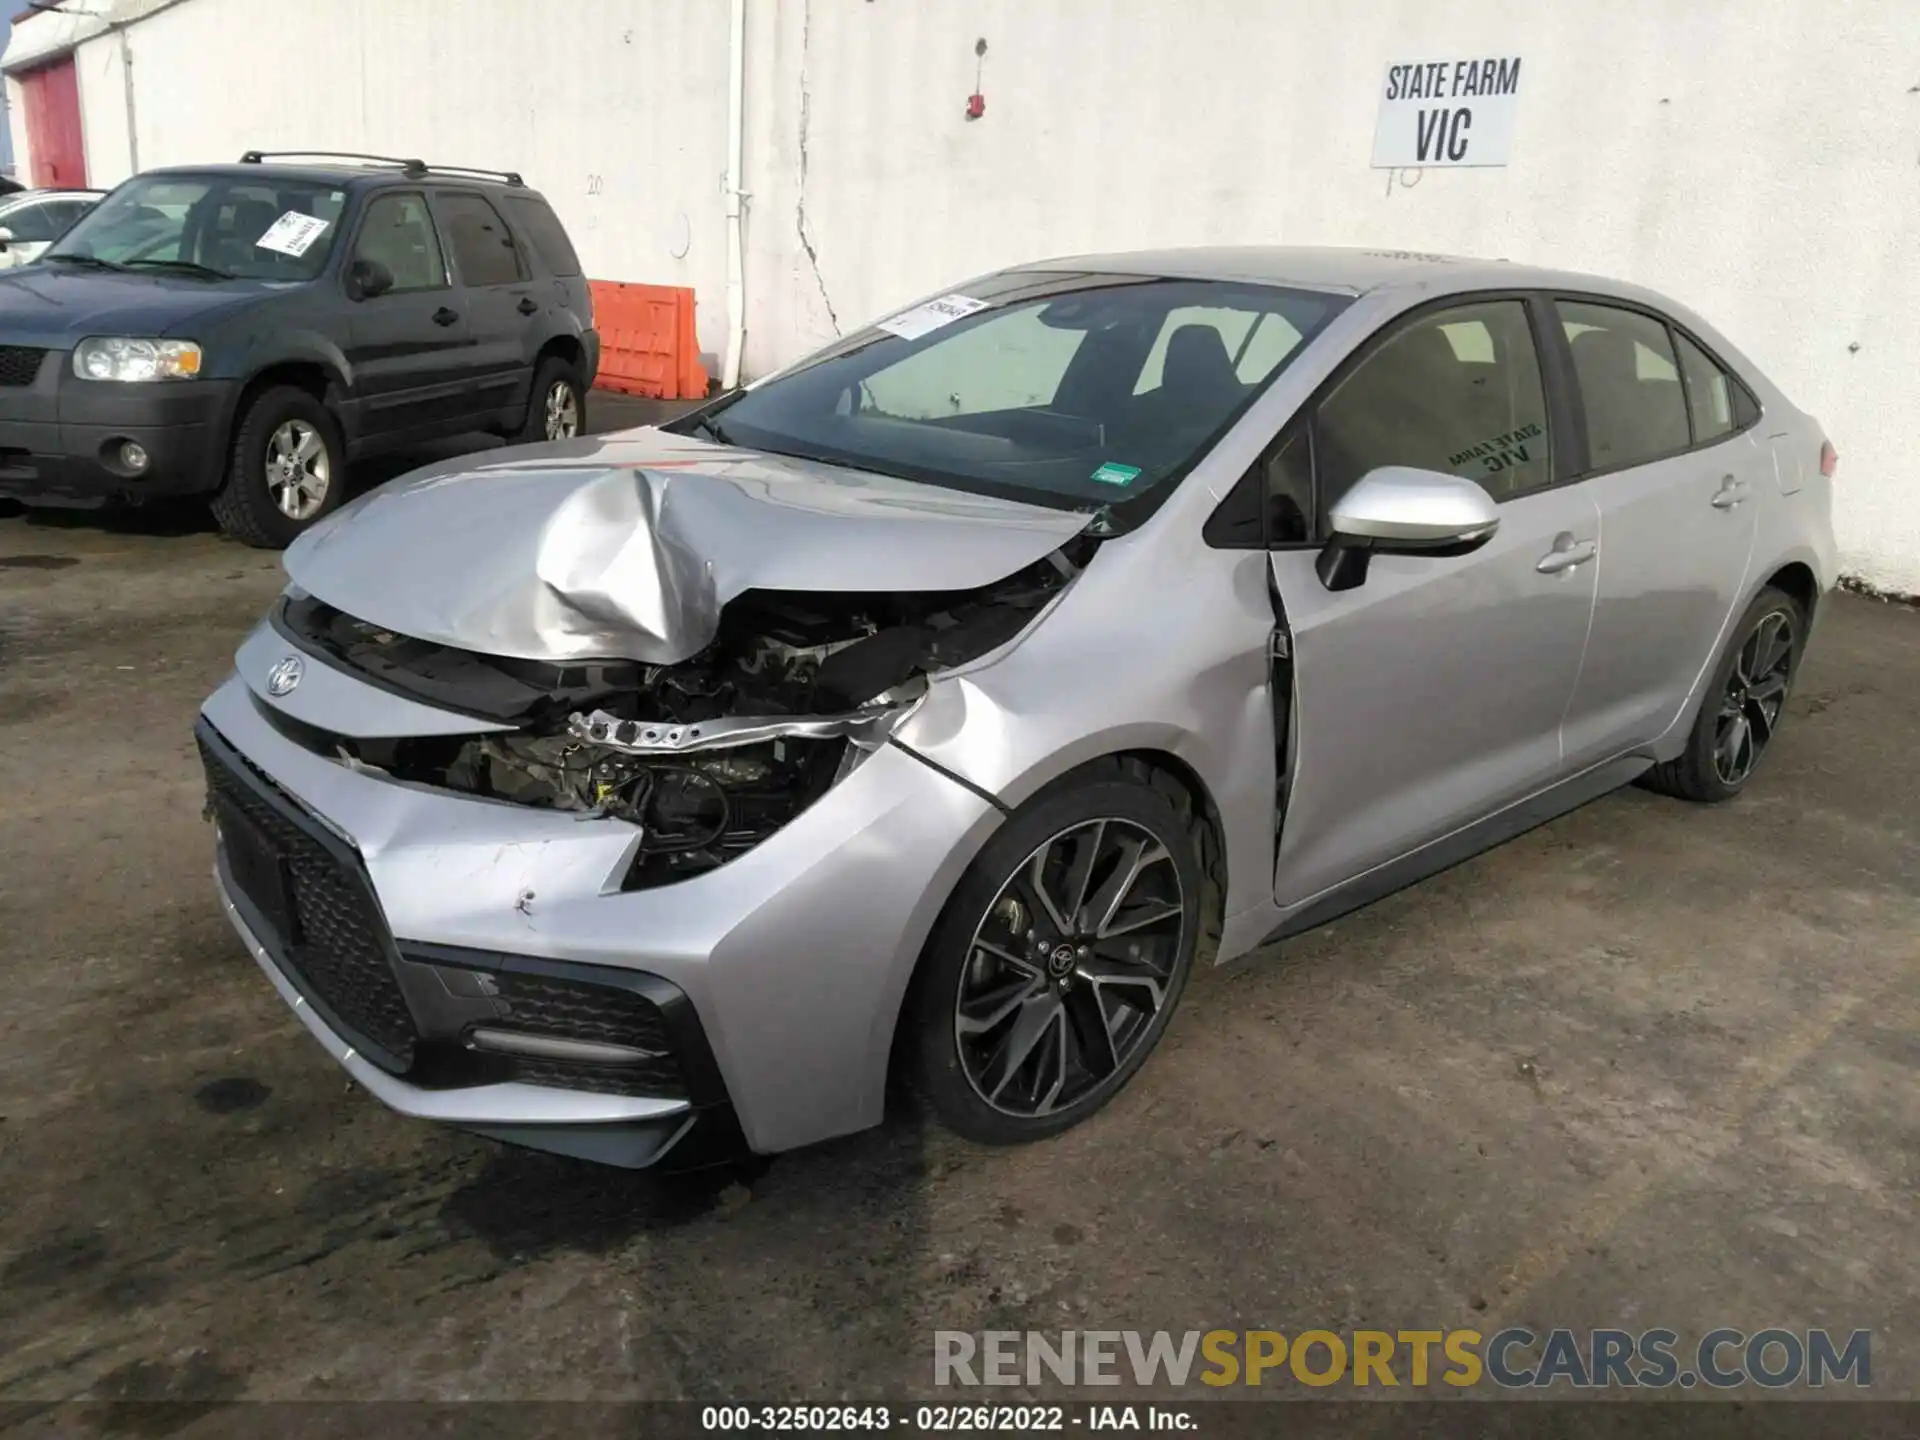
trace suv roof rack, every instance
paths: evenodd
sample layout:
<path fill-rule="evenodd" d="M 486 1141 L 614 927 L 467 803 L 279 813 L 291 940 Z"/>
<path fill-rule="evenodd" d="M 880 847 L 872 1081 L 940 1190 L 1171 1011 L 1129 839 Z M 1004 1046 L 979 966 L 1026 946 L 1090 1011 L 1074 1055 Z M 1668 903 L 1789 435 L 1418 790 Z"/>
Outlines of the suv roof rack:
<path fill-rule="evenodd" d="M 422 159 L 385 156 L 358 152 L 336 152 L 320 150 L 261 151 L 248 149 L 240 158 L 240 164 L 257 164 L 276 159 L 322 159 L 349 160 L 397 168 L 401 173 L 410 177 L 421 177 L 430 174 L 442 174 L 495 179 L 514 186 L 525 185 L 519 172 L 482 169 L 459 166 L 428 166 Z"/>

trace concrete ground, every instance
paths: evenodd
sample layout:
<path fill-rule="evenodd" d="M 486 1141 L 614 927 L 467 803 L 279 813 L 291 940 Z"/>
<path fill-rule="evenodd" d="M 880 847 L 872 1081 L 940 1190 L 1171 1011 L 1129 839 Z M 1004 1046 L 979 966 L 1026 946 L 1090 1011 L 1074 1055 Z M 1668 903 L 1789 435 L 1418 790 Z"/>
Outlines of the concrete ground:
<path fill-rule="evenodd" d="M 268 987 L 215 909 L 190 719 L 281 580 L 276 558 L 225 542 L 187 513 L 0 518 L 0 1375 L 0 1398 L 878 1397 L 928 1391 L 934 1329 L 1620 1327 L 1873 1329 L 1874 1394 L 1920 1396 L 1920 1247 L 1914 1243 L 1919 1162 L 1920 614 L 1847 596 L 1832 601 L 1773 755 L 1748 795 L 1724 808 L 1695 808 L 1629 789 L 1312 935 L 1197 979 L 1159 1055 L 1108 1110 L 1052 1144 L 1000 1152 L 970 1147 L 909 1120 L 739 1172 L 669 1182 L 533 1155 L 394 1117 L 346 1082 Z"/>

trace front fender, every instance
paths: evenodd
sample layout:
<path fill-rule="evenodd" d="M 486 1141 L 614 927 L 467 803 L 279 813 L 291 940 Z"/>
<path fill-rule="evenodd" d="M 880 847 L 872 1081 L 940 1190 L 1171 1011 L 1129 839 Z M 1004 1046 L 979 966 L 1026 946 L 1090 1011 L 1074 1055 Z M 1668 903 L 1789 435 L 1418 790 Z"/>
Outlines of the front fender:
<path fill-rule="evenodd" d="M 352 395 L 356 381 L 354 367 L 336 341 L 319 330 L 293 329 L 247 337 L 239 349 L 233 368 L 237 378 L 251 379 L 278 366 L 291 365 L 317 366 L 327 373 L 331 382 L 347 395 Z"/>
<path fill-rule="evenodd" d="M 1105 545 L 1056 606 L 1008 650 L 985 662 L 935 679 L 922 705 L 897 733 L 899 742 L 1011 810 L 1066 773 L 1104 756 L 1131 751 L 1161 751 L 1176 758 L 1198 778 L 1220 819 L 1228 871 L 1227 915 L 1271 902 L 1276 764 L 1267 643 L 1274 624 L 1263 553 L 1211 550 L 1201 544 L 1145 544 L 1143 535 Z"/>

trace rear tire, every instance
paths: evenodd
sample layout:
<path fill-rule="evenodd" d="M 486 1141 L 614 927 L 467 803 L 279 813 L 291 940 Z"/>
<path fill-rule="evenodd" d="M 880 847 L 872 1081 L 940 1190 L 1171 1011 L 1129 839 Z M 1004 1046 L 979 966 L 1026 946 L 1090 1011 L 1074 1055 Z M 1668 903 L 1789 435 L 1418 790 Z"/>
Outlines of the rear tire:
<path fill-rule="evenodd" d="M 277 386 L 263 391 L 250 402 L 235 431 L 225 481 L 210 503 L 212 511 L 223 532 L 243 543 L 260 548 L 282 549 L 342 503 L 346 490 L 345 449 L 338 424 L 326 406 L 307 391 L 293 386 Z"/>
<path fill-rule="evenodd" d="M 1699 713 L 1680 756 L 1655 765 L 1641 777 L 1641 784 L 1660 793 L 1700 803 L 1719 803 L 1741 793 L 1765 756 L 1782 720 L 1802 651 L 1808 620 L 1795 599 L 1771 586 L 1757 596 L 1732 631 L 1730 641 L 1709 679 Z"/>
<path fill-rule="evenodd" d="M 557 356 L 549 356 L 536 369 L 525 420 L 520 429 L 512 438 L 516 443 L 536 443 L 577 437 L 584 433 L 586 420 L 586 394 L 578 373 L 572 365 Z"/>
<path fill-rule="evenodd" d="M 1142 773 L 1113 764 L 1042 793 L 1013 815 L 990 840 L 961 880 L 935 929 L 916 975 L 906 1016 L 914 1087 L 942 1124 L 968 1140 L 989 1144 L 1023 1143 L 1056 1134 L 1088 1118 L 1128 1083 L 1160 1040 L 1184 990 L 1201 930 L 1203 875 L 1190 818 Z"/>

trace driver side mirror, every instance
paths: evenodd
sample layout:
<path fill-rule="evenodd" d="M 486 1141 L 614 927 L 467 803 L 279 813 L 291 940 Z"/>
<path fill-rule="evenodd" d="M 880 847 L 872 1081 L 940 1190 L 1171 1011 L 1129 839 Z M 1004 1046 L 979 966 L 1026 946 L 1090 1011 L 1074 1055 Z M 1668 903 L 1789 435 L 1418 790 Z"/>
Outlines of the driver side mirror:
<path fill-rule="evenodd" d="M 1331 538 L 1316 560 L 1316 570 L 1327 590 L 1348 590 L 1364 583 L 1371 553 L 1378 552 L 1440 556 L 1465 554 L 1485 543 L 1499 528 L 1499 515 L 1493 499 L 1481 486 L 1466 478 L 1412 467 L 1388 466 L 1369 471 L 1332 507 L 1330 517 Z"/>
<path fill-rule="evenodd" d="M 395 277 L 389 268 L 379 261 L 367 259 L 355 259 L 350 264 L 346 278 L 346 286 L 349 297 L 357 301 L 373 298 L 392 289 L 395 283 Z"/>
<path fill-rule="evenodd" d="M 14 238 L 14 234 L 10 228 L 0 226 L 0 252 L 5 252 Z"/>

